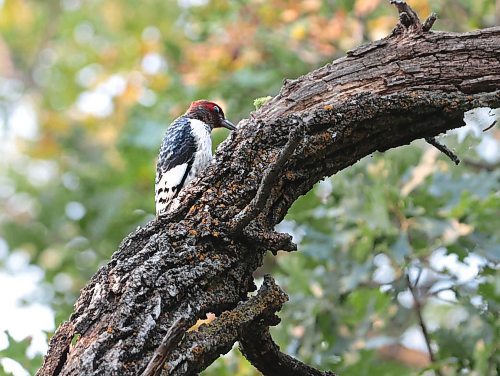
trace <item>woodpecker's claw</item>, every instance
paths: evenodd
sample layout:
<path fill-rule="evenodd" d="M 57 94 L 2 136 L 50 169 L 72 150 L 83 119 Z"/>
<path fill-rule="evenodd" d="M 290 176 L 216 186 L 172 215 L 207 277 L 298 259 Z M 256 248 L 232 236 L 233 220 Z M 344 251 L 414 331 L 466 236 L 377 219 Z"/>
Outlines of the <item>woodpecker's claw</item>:
<path fill-rule="evenodd" d="M 226 119 L 223 119 L 222 121 L 222 125 L 226 128 L 230 130 L 235 130 L 236 128 L 236 127 L 233 123 Z"/>

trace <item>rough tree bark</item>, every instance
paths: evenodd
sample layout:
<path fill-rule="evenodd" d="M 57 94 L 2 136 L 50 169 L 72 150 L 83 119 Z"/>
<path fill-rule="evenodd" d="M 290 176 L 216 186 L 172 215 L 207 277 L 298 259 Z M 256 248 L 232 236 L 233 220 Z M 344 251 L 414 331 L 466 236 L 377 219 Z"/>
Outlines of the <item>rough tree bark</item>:
<path fill-rule="evenodd" d="M 346 56 L 295 80 L 286 80 L 279 94 L 261 108 L 239 123 L 238 127 L 222 145 L 207 172 L 181 193 L 181 206 L 174 212 L 150 223 L 126 237 L 108 264 L 101 268 L 82 291 L 69 320 L 60 326 L 51 341 L 48 353 L 38 375 L 124 375 L 155 374 L 188 375 L 200 372 L 239 341 L 246 357 L 266 375 L 328 375 L 281 353 L 270 337 L 267 327 L 280 321 L 275 315 L 288 298 L 269 276 L 255 297 L 247 297 L 255 289 L 252 273 L 260 265 L 266 251 L 296 250 L 288 235 L 274 233 L 273 227 L 282 220 L 291 204 L 321 179 L 349 166 L 371 153 L 407 144 L 416 139 L 432 137 L 462 125 L 464 111 L 483 106 L 500 107 L 500 27 L 460 34 L 429 32 L 433 18 L 422 24 L 405 3 L 397 1 L 400 21 L 390 36 L 348 52 Z M 185 330 L 208 312 L 215 312 L 219 318 L 194 333 Z"/>

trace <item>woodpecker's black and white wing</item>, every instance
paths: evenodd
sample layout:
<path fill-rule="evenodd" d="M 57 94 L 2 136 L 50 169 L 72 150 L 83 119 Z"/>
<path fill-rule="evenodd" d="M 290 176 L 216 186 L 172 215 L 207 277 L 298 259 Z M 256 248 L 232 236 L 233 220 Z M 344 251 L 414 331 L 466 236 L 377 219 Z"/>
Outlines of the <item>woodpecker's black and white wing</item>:
<path fill-rule="evenodd" d="M 192 132 L 190 124 L 190 119 L 184 117 L 180 117 L 171 124 L 165 135 L 161 146 L 157 165 L 155 185 L 155 195 L 156 211 L 157 215 L 164 213 L 168 208 L 171 201 L 175 198 L 186 182 L 186 179 L 192 167 L 197 149 L 196 139 Z"/>

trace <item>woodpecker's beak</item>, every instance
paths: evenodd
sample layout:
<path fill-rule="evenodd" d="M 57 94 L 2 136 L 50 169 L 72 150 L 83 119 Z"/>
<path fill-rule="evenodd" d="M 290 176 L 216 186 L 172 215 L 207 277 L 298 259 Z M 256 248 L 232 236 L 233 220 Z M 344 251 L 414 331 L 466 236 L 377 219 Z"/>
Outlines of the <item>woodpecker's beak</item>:
<path fill-rule="evenodd" d="M 222 119 L 222 126 L 230 130 L 235 130 L 236 128 L 236 127 L 233 123 L 226 119 Z"/>

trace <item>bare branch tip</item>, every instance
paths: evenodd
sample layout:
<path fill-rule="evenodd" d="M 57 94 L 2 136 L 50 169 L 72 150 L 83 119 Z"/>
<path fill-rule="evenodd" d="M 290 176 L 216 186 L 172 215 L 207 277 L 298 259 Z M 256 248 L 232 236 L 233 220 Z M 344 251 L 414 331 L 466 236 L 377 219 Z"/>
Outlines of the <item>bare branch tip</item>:
<path fill-rule="evenodd" d="M 398 31 L 398 25 L 400 29 L 402 25 L 402 27 L 407 30 L 411 28 L 418 30 L 422 28 L 422 24 L 417 14 L 405 1 L 401 0 L 392 0 L 389 2 L 393 5 L 395 5 L 398 10 L 399 14 L 399 23 L 395 30 L 393 34 L 401 34 L 401 29 Z"/>
<path fill-rule="evenodd" d="M 494 120 L 491 125 L 484 129 L 483 132 L 489 131 L 491 129 L 497 124 L 497 120 Z"/>
<path fill-rule="evenodd" d="M 429 138 L 425 138 L 425 141 L 435 147 L 444 154 L 457 165 L 460 164 L 460 160 L 458 156 L 445 145 L 440 143 L 436 138 L 428 137 Z"/>
<path fill-rule="evenodd" d="M 425 33 L 426 32 L 430 31 L 438 17 L 438 15 L 437 14 L 433 12 L 424 22 L 422 26 L 422 29 Z"/>

